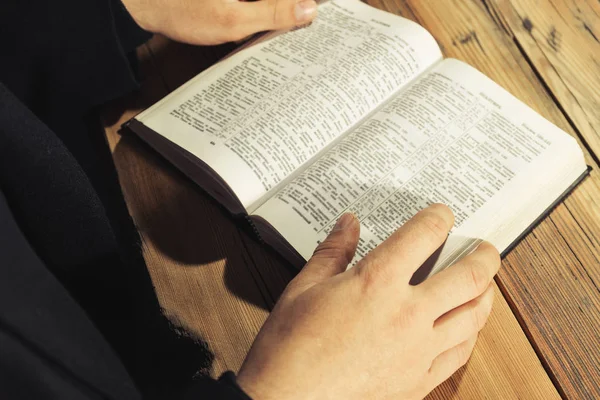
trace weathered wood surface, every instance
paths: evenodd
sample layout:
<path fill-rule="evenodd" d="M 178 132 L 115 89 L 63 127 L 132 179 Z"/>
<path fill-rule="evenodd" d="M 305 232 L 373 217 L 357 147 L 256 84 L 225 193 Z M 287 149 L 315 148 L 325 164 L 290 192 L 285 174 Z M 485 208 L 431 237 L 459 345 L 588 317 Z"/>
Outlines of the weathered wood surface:
<path fill-rule="evenodd" d="M 596 171 L 507 257 L 497 280 L 509 303 L 519 319 L 561 394 L 571 398 L 600 398 L 600 206 L 600 182 L 597 170 L 598 132 L 599 109 L 592 110 L 594 104 L 600 104 L 600 45 L 589 32 L 600 28 L 599 2 L 570 1 L 498 1 L 414 1 L 372 1 L 372 3 L 413 18 L 431 32 L 441 45 L 446 56 L 461 59 L 476 67 L 558 126 L 577 138 L 586 152 L 587 161 Z"/>
<path fill-rule="evenodd" d="M 157 37 L 140 49 L 145 80 L 141 91 L 127 99 L 114 103 L 107 112 L 107 135 L 129 207 L 143 238 L 145 257 L 163 308 L 173 322 L 191 334 L 207 341 L 215 354 L 212 371 L 216 375 L 227 369 L 237 370 L 268 312 L 292 275 L 278 258 L 256 243 L 229 218 L 228 214 L 172 167 L 137 139 L 117 135 L 117 129 L 122 123 L 216 61 L 233 47 L 192 48 Z M 559 393 L 570 398 L 600 397 L 600 391 L 593 375 L 599 375 L 600 285 L 600 187 L 596 172 L 579 188 L 507 257 L 497 281 L 500 288 L 489 325 L 483 330 L 471 362 L 432 394 L 431 398 L 479 399 L 484 398 L 559 398 Z M 588 163 L 596 167 L 595 144 L 599 130 L 590 104 L 598 103 L 600 88 L 589 70 L 579 76 L 577 68 L 593 68 L 598 53 L 568 50 L 572 60 L 565 64 L 556 54 L 547 57 L 541 33 L 548 15 L 539 4 L 545 2 L 465 1 L 370 0 L 365 2 L 417 21 L 436 36 L 446 55 L 464 60 L 478 68 L 563 129 L 579 138 L 588 149 Z M 560 51 L 590 45 L 579 40 L 574 32 L 573 37 L 562 36 Z M 599 19 L 597 11 L 594 18 L 586 17 L 585 26 L 597 33 Z M 529 19 L 533 28 L 520 31 L 518 20 Z M 592 77 L 582 85 L 576 78 L 583 75 Z"/>

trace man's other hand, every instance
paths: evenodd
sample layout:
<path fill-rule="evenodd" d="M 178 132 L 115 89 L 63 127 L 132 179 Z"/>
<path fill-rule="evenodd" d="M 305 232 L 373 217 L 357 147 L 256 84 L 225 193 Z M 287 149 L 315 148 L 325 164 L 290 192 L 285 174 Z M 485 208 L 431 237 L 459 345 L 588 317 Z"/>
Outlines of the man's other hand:
<path fill-rule="evenodd" d="M 199 45 L 210 45 L 239 40 L 258 32 L 271 30 L 286 29 L 307 24 L 313 20 L 317 13 L 317 3 L 313 0 L 264 0 L 252 1 L 230 0 L 122 0 L 126 8 L 140 27 L 148 31 L 162 34 L 176 41 Z"/>

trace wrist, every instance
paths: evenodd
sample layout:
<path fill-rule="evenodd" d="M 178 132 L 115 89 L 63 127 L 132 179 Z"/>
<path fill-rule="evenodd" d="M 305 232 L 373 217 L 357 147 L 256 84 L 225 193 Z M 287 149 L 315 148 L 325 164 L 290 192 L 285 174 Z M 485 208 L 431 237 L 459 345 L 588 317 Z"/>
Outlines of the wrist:
<path fill-rule="evenodd" d="M 265 395 L 261 389 L 255 377 L 248 375 L 244 373 L 243 367 L 238 374 L 236 378 L 236 383 L 241 390 L 248 395 L 251 399 L 256 400 L 268 400 L 269 395 L 267 394 Z"/>
<path fill-rule="evenodd" d="M 276 399 L 283 400 L 290 400 L 288 397 L 279 395 L 282 394 L 277 391 L 275 382 L 271 382 L 267 379 L 262 378 L 252 371 L 247 371 L 242 367 L 236 378 L 237 385 L 253 400 L 272 400 Z"/>
<path fill-rule="evenodd" d="M 302 387 L 296 386 L 298 382 L 292 379 L 286 374 L 280 376 L 270 373 L 261 375 L 259 371 L 253 370 L 246 370 L 242 367 L 236 378 L 237 385 L 253 400 L 311 400 L 317 398 L 309 389 L 308 387 Z"/>

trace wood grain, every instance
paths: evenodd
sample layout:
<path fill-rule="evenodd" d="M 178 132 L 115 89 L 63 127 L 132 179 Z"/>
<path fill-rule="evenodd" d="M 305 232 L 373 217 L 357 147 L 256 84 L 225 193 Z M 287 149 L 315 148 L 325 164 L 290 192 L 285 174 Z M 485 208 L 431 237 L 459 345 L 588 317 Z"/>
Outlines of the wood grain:
<path fill-rule="evenodd" d="M 515 39 L 537 73 L 541 78 L 591 150 L 597 156 L 600 152 L 600 2 L 593 0 L 535 0 L 485 0 L 488 7 L 509 36 Z"/>
<path fill-rule="evenodd" d="M 145 257 L 165 313 L 181 328 L 208 341 L 216 355 L 212 373 L 217 374 L 226 369 L 238 369 L 251 342 L 291 275 L 282 262 L 238 228 L 220 207 L 136 138 L 120 138 L 116 132 L 120 124 L 218 59 L 229 47 L 205 49 L 175 44 L 158 36 L 140 51 L 145 63 L 146 79 L 140 94 L 114 106 L 119 110 L 108 125 L 107 133 L 130 210 L 143 237 Z M 594 350 L 587 358 L 579 353 L 597 328 L 598 303 L 593 291 L 594 281 L 584 267 L 598 261 L 597 236 L 599 209 L 595 199 L 600 190 L 595 174 L 569 200 L 569 205 L 563 205 L 508 257 L 498 282 L 507 296 L 508 303 L 499 292 L 489 324 L 483 331 L 470 363 L 429 397 L 470 399 L 491 398 L 559 398 L 558 394 L 510 308 L 510 303 L 563 393 L 573 395 L 581 393 L 561 381 L 571 382 L 576 374 L 582 375 L 582 386 L 592 385 L 581 369 L 585 367 L 593 373 Z M 447 54 L 470 62 L 568 131 L 570 126 L 505 30 L 498 26 L 482 3 L 411 2 L 395 0 L 374 0 L 369 3 L 421 22 L 435 35 Z M 554 293 L 549 290 L 560 283 L 562 287 Z M 584 329 L 573 327 L 574 322 L 581 322 Z M 560 315 L 547 312 L 559 307 Z M 552 346 L 571 346 L 565 350 Z M 549 271 L 551 281 L 544 283 Z"/>
<path fill-rule="evenodd" d="M 598 241 L 600 237 L 600 189 L 598 173 L 594 171 L 590 177 L 507 257 L 497 280 L 506 297 L 562 394 L 574 398 L 596 398 L 600 396 L 600 387 L 598 381 L 600 361 L 600 309 Z M 585 149 L 587 137 L 579 136 L 560 106 L 555 103 L 546 83 L 539 80 L 537 74 L 521 51 L 521 47 L 508 32 L 498 11 L 479 1 L 371 1 L 392 11 L 398 11 L 420 23 L 436 37 L 446 56 L 458 58 L 476 67 L 537 111 L 576 138 Z M 596 156 L 586 151 L 586 160 L 597 169 Z M 535 2 L 539 14 L 544 12 L 543 2 Z M 570 78 L 578 75 L 571 65 Z M 572 42 L 570 46 L 578 47 L 580 42 Z"/>

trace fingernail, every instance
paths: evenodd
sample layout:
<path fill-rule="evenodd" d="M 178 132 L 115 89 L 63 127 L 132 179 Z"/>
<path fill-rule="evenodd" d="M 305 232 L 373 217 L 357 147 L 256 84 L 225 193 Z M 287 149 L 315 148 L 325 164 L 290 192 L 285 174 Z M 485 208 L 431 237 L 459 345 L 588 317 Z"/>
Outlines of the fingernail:
<path fill-rule="evenodd" d="M 296 22 L 301 23 L 306 22 L 312 19 L 316 13 L 317 9 L 317 3 L 313 0 L 303 0 L 296 4 L 295 8 L 295 12 Z"/>
<path fill-rule="evenodd" d="M 343 230 L 349 226 L 354 221 L 355 217 L 352 213 L 346 213 L 337 221 L 333 229 L 334 232 Z"/>

